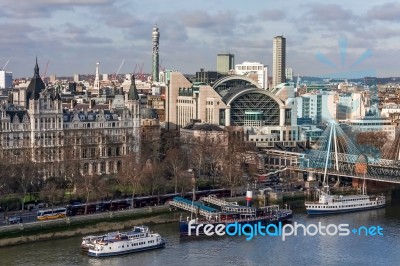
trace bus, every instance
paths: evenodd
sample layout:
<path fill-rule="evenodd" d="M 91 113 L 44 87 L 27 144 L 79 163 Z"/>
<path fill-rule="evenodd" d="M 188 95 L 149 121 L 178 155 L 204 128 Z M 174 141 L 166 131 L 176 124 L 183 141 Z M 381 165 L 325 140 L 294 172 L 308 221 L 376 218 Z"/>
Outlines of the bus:
<path fill-rule="evenodd" d="M 58 208 L 43 210 L 39 210 L 37 213 L 37 220 L 48 220 L 52 219 L 65 218 L 67 214 L 67 209 L 62 207 L 63 208 Z"/>
<path fill-rule="evenodd" d="M 67 215 L 69 216 L 82 215 L 86 212 L 85 211 L 86 204 L 75 204 L 73 205 L 68 205 L 67 208 Z M 87 206 L 87 214 L 91 214 L 96 212 L 98 208 L 98 205 L 95 203 L 88 203 Z"/>

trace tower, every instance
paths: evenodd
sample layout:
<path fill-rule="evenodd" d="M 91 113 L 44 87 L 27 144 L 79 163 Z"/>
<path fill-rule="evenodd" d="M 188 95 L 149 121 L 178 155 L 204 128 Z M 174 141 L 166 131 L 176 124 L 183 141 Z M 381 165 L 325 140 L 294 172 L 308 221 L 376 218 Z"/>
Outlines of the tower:
<path fill-rule="evenodd" d="M 277 85 L 286 81 L 285 75 L 286 65 L 286 39 L 282 36 L 275 36 L 273 42 L 273 88 Z"/>
<path fill-rule="evenodd" d="M 97 62 L 96 65 L 96 70 L 94 83 L 93 90 L 93 94 L 99 95 L 100 93 L 100 87 L 99 70 L 99 64 L 101 63 Z"/>
<path fill-rule="evenodd" d="M 133 141 L 132 146 L 130 149 L 134 152 L 139 152 L 140 150 L 140 108 L 141 110 L 140 98 L 136 87 L 134 74 L 132 74 L 131 79 L 131 83 L 126 100 L 126 106 L 130 112 L 131 113 L 133 129 L 134 143 Z"/>
<path fill-rule="evenodd" d="M 153 29 L 152 36 L 152 80 L 158 82 L 159 80 L 159 41 L 160 35 L 159 30 L 157 27 L 157 25 L 155 25 Z"/>
<path fill-rule="evenodd" d="M 234 54 L 226 53 L 220 53 L 222 54 L 217 54 L 217 72 L 221 74 L 227 74 L 229 71 L 234 69 Z"/>

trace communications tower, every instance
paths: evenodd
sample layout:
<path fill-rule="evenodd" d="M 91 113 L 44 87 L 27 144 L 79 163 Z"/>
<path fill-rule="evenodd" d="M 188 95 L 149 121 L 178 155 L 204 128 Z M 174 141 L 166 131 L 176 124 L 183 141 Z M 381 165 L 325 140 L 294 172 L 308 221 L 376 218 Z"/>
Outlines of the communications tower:
<path fill-rule="evenodd" d="M 155 25 L 153 29 L 152 36 L 152 80 L 158 82 L 159 80 L 159 41 L 160 35 L 159 30 L 157 27 L 157 25 Z"/>

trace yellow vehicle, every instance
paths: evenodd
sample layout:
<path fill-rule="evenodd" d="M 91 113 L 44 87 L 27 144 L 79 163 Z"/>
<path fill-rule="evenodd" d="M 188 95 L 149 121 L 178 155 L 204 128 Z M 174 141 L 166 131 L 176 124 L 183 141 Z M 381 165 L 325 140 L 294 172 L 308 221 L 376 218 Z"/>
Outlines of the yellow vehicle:
<path fill-rule="evenodd" d="M 67 213 L 67 212 L 66 208 L 57 208 L 53 209 L 41 210 L 37 212 L 37 220 L 48 220 L 52 219 L 65 218 Z"/>

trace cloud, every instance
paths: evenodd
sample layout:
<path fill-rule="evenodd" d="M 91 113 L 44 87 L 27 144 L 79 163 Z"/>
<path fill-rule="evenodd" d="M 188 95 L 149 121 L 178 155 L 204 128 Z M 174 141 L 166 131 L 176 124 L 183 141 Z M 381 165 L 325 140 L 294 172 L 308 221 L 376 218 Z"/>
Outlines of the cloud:
<path fill-rule="evenodd" d="M 35 18 L 52 17 L 56 11 L 73 10 L 74 7 L 81 6 L 88 6 L 92 7 L 97 6 L 110 5 L 114 4 L 112 0 L 45 0 L 25 1 L 21 1 L 5 0 L 1 7 L 4 11 L 6 17 L 17 18 Z"/>
<path fill-rule="evenodd" d="M 92 32 L 88 31 L 88 27 L 79 27 L 70 23 L 67 23 L 63 26 L 65 27 L 64 32 L 59 38 L 65 40 L 74 44 L 91 44 L 89 45 L 99 44 L 112 43 L 111 39 L 105 37 L 95 36 L 90 36 Z"/>
<path fill-rule="evenodd" d="M 53 5 L 97 5 L 108 4 L 112 2 L 111 0 L 36 0 L 35 2 L 40 4 Z"/>
<path fill-rule="evenodd" d="M 268 10 L 263 10 L 259 12 L 258 16 L 261 20 L 266 21 L 270 21 L 268 20 L 275 21 L 283 20 L 286 16 L 285 12 L 283 10 L 271 9 L 266 9 Z"/>
<path fill-rule="evenodd" d="M 290 19 L 290 20 L 294 27 L 298 32 L 302 32 L 303 35 L 313 36 L 318 33 L 320 39 L 322 35 L 330 36 L 333 34 L 339 37 L 350 33 L 354 33 L 355 31 L 365 27 L 365 23 L 362 22 L 359 15 L 348 9 L 336 4 L 315 4 L 303 4 L 299 9 L 298 15 Z"/>
<path fill-rule="evenodd" d="M 231 33 L 236 24 L 236 19 L 232 12 L 226 11 L 219 11 L 214 14 L 210 14 L 204 11 L 192 11 L 190 12 L 184 12 L 179 19 L 181 20 L 182 24 L 189 28 L 193 28 L 200 29 L 205 31 L 209 34 L 220 34 Z"/>
<path fill-rule="evenodd" d="M 367 11 L 366 16 L 367 19 L 371 19 L 387 21 L 400 21 L 400 15 L 399 17 L 400 11 L 400 3 L 392 2 L 390 3 L 386 3 L 382 5 L 378 5 L 373 7 Z"/>
<path fill-rule="evenodd" d="M 306 16 L 309 20 L 316 22 L 322 22 L 322 21 L 326 22 L 331 21 L 339 21 L 348 20 L 354 17 L 354 15 L 351 10 L 348 10 L 343 8 L 339 5 L 335 4 L 309 4 L 311 5 L 307 5 L 308 9 L 308 13 L 307 11 Z"/>

